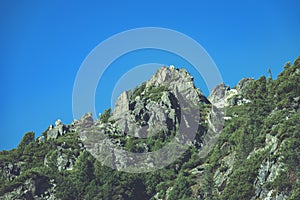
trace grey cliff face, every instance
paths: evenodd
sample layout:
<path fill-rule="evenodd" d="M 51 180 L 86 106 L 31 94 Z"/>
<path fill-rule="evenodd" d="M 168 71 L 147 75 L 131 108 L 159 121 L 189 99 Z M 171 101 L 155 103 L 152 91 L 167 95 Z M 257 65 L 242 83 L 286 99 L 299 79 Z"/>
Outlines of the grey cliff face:
<path fill-rule="evenodd" d="M 132 92 L 130 91 L 124 91 L 118 98 L 116 103 L 115 108 L 113 112 L 114 115 L 117 115 L 118 113 L 122 113 L 128 110 L 129 109 L 129 105 L 130 97 L 132 94 Z"/>

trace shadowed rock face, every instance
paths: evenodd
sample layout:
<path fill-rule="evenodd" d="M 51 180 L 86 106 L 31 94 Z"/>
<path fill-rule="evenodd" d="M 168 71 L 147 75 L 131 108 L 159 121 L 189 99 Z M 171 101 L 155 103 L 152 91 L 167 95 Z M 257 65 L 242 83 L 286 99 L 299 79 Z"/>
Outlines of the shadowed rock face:
<path fill-rule="evenodd" d="M 0 170 L 3 174 L 4 179 L 11 181 L 15 178 L 20 175 L 20 167 L 16 164 L 8 162 L 6 163 L 4 163 L 0 165 Z"/>
<path fill-rule="evenodd" d="M 48 177 L 44 176 L 36 176 L 36 177 L 25 180 L 23 184 L 16 188 L 12 191 L 3 195 L 0 199 L 28 199 L 56 199 L 54 195 L 53 194 L 53 188 L 55 184 L 52 184 Z"/>

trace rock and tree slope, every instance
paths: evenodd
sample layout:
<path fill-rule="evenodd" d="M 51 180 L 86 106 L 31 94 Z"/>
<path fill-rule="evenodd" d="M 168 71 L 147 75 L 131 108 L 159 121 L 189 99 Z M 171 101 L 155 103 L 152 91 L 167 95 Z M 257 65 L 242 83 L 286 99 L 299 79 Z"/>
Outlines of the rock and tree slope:
<path fill-rule="evenodd" d="M 33 132 L 26 133 L 17 148 L 0 152 L 0 199 L 142 199 L 225 199 L 254 199 L 300 199 L 300 110 L 300 57 L 292 64 L 288 62 L 276 80 L 263 76 L 257 80 L 245 78 L 232 88 L 220 83 L 207 98 L 193 85 L 193 79 L 186 70 L 165 67 L 158 70 L 150 80 L 137 87 L 132 91 L 127 91 L 121 94 L 113 111 L 108 109 L 95 121 L 89 113 L 69 125 L 64 124 L 59 120 L 36 139 Z M 108 149 L 109 156 L 96 159 L 95 143 L 90 142 L 83 133 L 83 129 L 106 137 L 98 145 L 98 152 L 105 144 L 113 145 L 134 153 L 154 152 L 177 139 L 181 126 L 190 127 L 192 123 L 197 125 L 197 130 L 192 141 L 184 140 L 187 135 L 182 135 L 187 150 L 170 164 L 157 170 L 144 173 L 129 173 L 121 171 L 131 164 L 122 155 Z M 203 146 L 221 130 L 221 132 L 208 154 L 201 154 Z M 221 112 L 222 120 L 213 121 L 211 116 L 217 114 L 216 109 Z M 146 169 L 151 166 L 151 159 L 146 165 L 137 167 Z M 181 98 L 188 100 L 189 104 L 182 104 Z M 217 125 L 224 124 L 223 130 Z M 111 163 L 113 167 L 108 167 L 106 163 Z"/>

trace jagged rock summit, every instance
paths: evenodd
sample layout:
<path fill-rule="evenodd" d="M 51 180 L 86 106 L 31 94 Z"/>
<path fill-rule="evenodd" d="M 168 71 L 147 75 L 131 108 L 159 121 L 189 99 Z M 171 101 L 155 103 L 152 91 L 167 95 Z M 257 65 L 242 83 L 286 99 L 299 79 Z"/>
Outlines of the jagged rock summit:
<path fill-rule="evenodd" d="M 242 99 L 242 94 L 246 92 L 245 90 L 250 83 L 254 81 L 254 79 L 252 78 L 243 78 L 243 79 L 239 81 L 236 87 L 231 89 L 228 85 L 227 87 L 223 82 L 215 87 L 211 92 L 208 98 L 208 99 L 212 104 L 218 108 L 223 108 L 227 106 L 241 105 L 244 103 L 249 103 L 250 100 L 243 98 Z"/>
<path fill-rule="evenodd" d="M 142 127 L 148 126 L 147 131 L 150 132 L 155 133 L 162 130 L 166 132 L 177 129 L 180 119 L 180 107 L 187 103 L 194 106 L 197 106 L 202 103 L 209 104 L 209 102 L 200 90 L 201 89 L 196 88 L 193 81 L 193 77 L 184 69 L 177 69 L 173 66 L 169 67 L 162 67 L 151 77 L 149 81 L 145 82 L 138 88 L 133 91 L 126 91 L 121 94 L 118 99 L 112 116 L 110 120 L 115 122 L 116 126 L 125 132 L 132 134 L 138 137 L 145 137 L 145 129 Z"/>
<path fill-rule="evenodd" d="M 184 68 L 178 69 L 172 65 L 169 67 L 165 67 L 167 66 L 161 68 L 151 77 L 149 81 L 142 83 L 141 88 L 137 91 L 125 91 L 119 96 L 114 109 L 113 115 L 119 115 L 126 111 L 130 110 L 129 109 L 130 100 L 135 100 L 135 98 L 139 98 L 154 87 L 159 87 L 163 90 L 166 89 L 170 91 L 176 95 L 178 92 L 182 93 L 183 97 L 194 101 L 194 102 L 198 101 L 202 101 L 208 102 L 207 100 L 199 88 L 196 88 L 193 81 L 193 78 Z"/>

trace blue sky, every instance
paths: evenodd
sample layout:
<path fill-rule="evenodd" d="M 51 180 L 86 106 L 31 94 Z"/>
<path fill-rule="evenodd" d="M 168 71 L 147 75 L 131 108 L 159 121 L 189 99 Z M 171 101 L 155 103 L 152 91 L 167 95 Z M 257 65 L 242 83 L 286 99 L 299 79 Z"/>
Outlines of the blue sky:
<path fill-rule="evenodd" d="M 267 75 L 267 69 L 270 67 L 274 75 L 278 75 L 286 61 L 293 61 L 300 53 L 300 2 L 291 0 L 279 1 L 133 1 L 79 1 L 30 1 L 5 1 L 0 2 L 0 51 L 1 55 L 0 82 L 1 96 L 0 103 L 1 115 L 0 150 L 15 148 L 26 131 L 34 131 L 38 136 L 52 123 L 59 117 L 64 123 L 71 123 L 73 117 L 72 112 L 72 96 L 73 84 L 78 70 L 81 64 L 90 51 L 102 41 L 117 33 L 130 29 L 144 27 L 162 27 L 172 29 L 186 34 L 202 45 L 210 55 L 218 67 L 226 85 L 234 86 L 243 77 L 252 77 L 257 78 L 263 75 Z M 110 91 L 101 91 L 96 93 L 97 111 L 101 112 L 106 108 L 111 106 Z M 115 84 L 109 77 L 118 72 L 118 66 L 106 74 L 103 85 L 111 86 Z M 133 59 L 139 59 L 138 54 Z"/>

